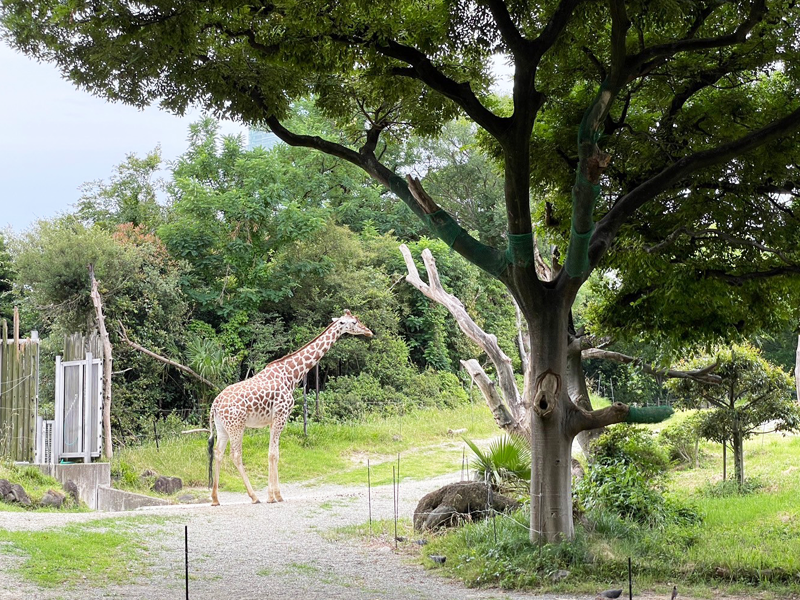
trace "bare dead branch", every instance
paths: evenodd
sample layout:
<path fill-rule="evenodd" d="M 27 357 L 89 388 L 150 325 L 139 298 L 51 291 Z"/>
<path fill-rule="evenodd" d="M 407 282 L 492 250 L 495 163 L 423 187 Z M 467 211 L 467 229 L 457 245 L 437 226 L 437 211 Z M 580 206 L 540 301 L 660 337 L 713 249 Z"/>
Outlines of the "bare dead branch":
<path fill-rule="evenodd" d="M 527 413 L 523 406 L 521 396 L 517 387 L 511 360 L 498 345 L 496 336 L 484 332 L 472 319 L 459 299 L 445 290 L 440 281 L 434 258 L 428 249 L 423 250 L 422 257 L 425 264 L 429 283 L 425 283 L 420 277 L 412 256 L 407 246 L 402 243 L 400 250 L 404 258 L 408 272 L 406 281 L 432 300 L 444 306 L 451 314 L 464 334 L 481 348 L 487 355 L 495 367 L 500 390 L 514 421 L 518 423 L 524 420 Z"/>
<path fill-rule="evenodd" d="M 213 389 L 218 390 L 218 386 L 200 375 L 190 368 L 158 354 L 130 340 L 122 323 L 118 321 L 120 338 L 127 344 L 136 350 L 145 354 L 159 361 L 174 367 L 181 371 L 186 373 L 205 384 Z"/>

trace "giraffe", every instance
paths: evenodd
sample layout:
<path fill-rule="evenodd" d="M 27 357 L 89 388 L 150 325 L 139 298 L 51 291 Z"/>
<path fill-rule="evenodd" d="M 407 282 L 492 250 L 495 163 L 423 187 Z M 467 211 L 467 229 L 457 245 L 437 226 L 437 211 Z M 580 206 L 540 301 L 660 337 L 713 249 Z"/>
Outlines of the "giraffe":
<path fill-rule="evenodd" d="M 372 332 L 365 326 L 349 310 L 345 310 L 342 317 L 334 318 L 329 326 L 319 335 L 300 349 L 270 363 L 261 371 L 252 377 L 226 387 L 213 401 L 210 412 L 210 435 L 208 443 L 209 467 L 209 483 L 211 487 L 212 506 L 219 505 L 218 492 L 219 466 L 229 440 L 232 459 L 244 482 L 253 504 L 260 502 L 252 488 L 242 463 L 242 447 L 243 435 L 245 427 L 262 428 L 270 425 L 268 502 L 281 502 L 278 474 L 279 444 L 280 436 L 294 404 L 293 389 L 303 377 L 326 353 L 337 339 L 346 333 L 372 337 Z"/>

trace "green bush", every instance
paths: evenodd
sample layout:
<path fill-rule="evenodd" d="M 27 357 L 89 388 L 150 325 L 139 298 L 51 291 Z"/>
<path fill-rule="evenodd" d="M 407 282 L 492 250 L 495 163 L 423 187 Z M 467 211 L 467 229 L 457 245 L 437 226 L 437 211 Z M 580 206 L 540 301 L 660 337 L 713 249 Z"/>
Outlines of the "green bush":
<path fill-rule="evenodd" d="M 756 478 L 746 478 L 741 486 L 735 479 L 723 480 L 712 483 L 708 483 L 700 489 L 700 494 L 709 497 L 719 498 L 723 497 L 740 496 L 752 494 L 758 491 L 764 487 L 764 483 L 760 480 Z"/>
<path fill-rule="evenodd" d="M 649 478 L 657 477 L 666 473 L 669 466 L 669 458 L 667 452 L 658 445 L 652 433 L 646 428 L 625 424 L 619 424 L 609 428 L 592 444 L 592 462 L 608 465 L 613 465 L 617 463 L 634 466 L 644 477 Z"/>
<path fill-rule="evenodd" d="M 504 436 L 491 442 L 486 451 L 482 451 L 470 440 L 465 440 L 475 455 L 470 465 L 475 472 L 476 479 L 487 482 L 495 489 L 502 492 L 520 493 L 524 494 L 529 493 L 529 488 L 531 476 L 531 450 L 526 440 L 515 436 Z"/>
<path fill-rule="evenodd" d="M 468 402 L 468 396 L 456 375 L 446 371 L 435 371 L 428 369 L 412 377 L 409 387 L 405 391 L 412 403 L 418 407 L 436 407 L 449 408 Z"/>
<path fill-rule="evenodd" d="M 389 386 L 384 386 L 374 377 L 366 373 L 361 373 L 356 376 L 349 375 L 336 378 L 331 380 L 324 391 L 320 395 L 324 418 L 341 422 L 361 419 L 369 413 L 392 414 L 398 414 L 408 407 L 409 401 L 408 397 Z M 295 409 L 302 411 L 302 401 L 298 399 Z"/>
<path fill-rule="evenodd" d="M 654 527 L 672 524 L 692 524 L 700 519 L 695 510 L 665 496 L 663 487 L 659 481 L 647 476 L 634 465 L 621 462 L 603 464 L 597 463 L 591 465 L 587 475 L 576 484 L 574 492 L 578 507 L 589 515 L 594 521 L 603 520 L 597 516 L 607 513 L 626 521 L 630 521 Z"/>
<path fill-rule="evenodd" d="M 659 433 L 658 440 L 661 446 L 668 452 L 670 460 L 681 464 L 685 463 L 697 465 L 699 449 L 701 414 L 695 413 L 678 422 L 667 427 Z"/>

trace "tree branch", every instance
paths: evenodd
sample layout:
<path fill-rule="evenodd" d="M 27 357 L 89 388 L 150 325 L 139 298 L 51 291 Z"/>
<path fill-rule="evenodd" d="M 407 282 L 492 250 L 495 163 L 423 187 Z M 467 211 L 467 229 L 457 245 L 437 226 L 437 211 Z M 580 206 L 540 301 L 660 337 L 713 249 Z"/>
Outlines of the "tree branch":
<path fill-rule="evenodd" d="M 643 372 L 659 377 L 689 379 L 708 384 L 719 384 L 722 380 L 720 376 L 713 374 L 713 371 L 718 367 L 717 363 L 699 369 L 688 371 L 683 371 L 665 368 L 659 368 L 644 362 L 639 358 L 612 351 L 596 348 L 583 349 L 580 356 L 585 360 L 596 359 L 607 360 L 624 364 L 631 364 L 642 369 Z"/>
<path fill-rule="evenodd" d="M 661 58 L 673 56 L 678 53 L 705 50 L 724 47 L 745 42 L 752 29 L 762 20 L 766 10 L 765 0 L 754 0 L 747 18 L 731 34 L 710 38 L 695 38 L 694 35 L 710 12 L 703 17 L 697 19 L 688 32 L 687 37 L 669 43 L 657 45 L 646 49 L 639 53 L 628 58 L 627 63 L 627 70 L 637 76 L 650 71 L 654 65 L 648 64 Z"/>
<path fill-rule="evenodd" d="M 480 101 L 470 87 L 469 83 L 459 83 L 447 76 L 434 66 L 429 57 L 415 48 L 391 40 L 384 44 L 379 44 L 375 46 L 378 51 L 386 56 L 397 59 L 410 65 L 413 69 L 415 77 L 457 104 L 478 124 L 497 139 L 504 137 L 505 132 L 510 125 L 511 119 L 499 117 L 486 108 Z"/>
<path fill-rule="evenodd" d="M 682 158 L 641 184 L 618 200 L 611 209 L 599 222 L 592 240 L 590 251 L 590 260 L 593 267 L 598 264 L 620 227 L 638 208 L 698 170 L 719 164 L 782 137 L 792 135 L 800 129 L 800 107 L 784 117 L 728 143 L 706 150 L 700 151 Z"/>
<path fill-rule="evenodd" d="M 484 332 L 472 319 L 459 299 L 446 291 L 440 281 L 434 258 L 428 249 L 423 250 L 422 257 L 426 268 L 429 284 L 425 283 L 420 277 L 412 256 L 407 246 L 402 243 L 400 250 L 404 258 L 408 274 L 405 280 L 429 298 L 445 307 L 454 318 L 462 332 L 485 352 L 495 367 L 500 388 L 516 427 L 526 428 L 526 415 L 517 386 L 511 360 L 498 345 L 496 336 Z"/>
<path fill-rule="evenodd" d="M 200 375 L 190 368 L 174 361 L 157 354 L 130 340 L 122 323 L 118 321 L 120 338 L 131 347 L 138 351 L 143 353 L 152 358 L 176 368 L 200 381 L 215 390 L 219 390 L 218 386 Z"/>
<path fill-rule="evenodd" d="M 626 421 L 629 413 L 629 406 L 621 402 L 617 402 L 606 408 L 590 411 L 585 410 L 573 404 L 570 414 L 570 431 L 574 435 L 584 431 L 595 429 Z"/>
<path fill-rule="evenodd" d="M 526 439 L 530 441 L 530 431 L 523 426 L 526 420 L 516 420 L 511 414 L 498 393 L 495 384 L 487 375 L 476 359 L 468 359 L 470 360 L 460 362 L 470 375 L 473 381 L 477 384 L 483 395 L 491 411 L 498 426 L 502 429 L 510 433 L 521 435 Z"/>
<path fill-rule="evenodd" d="M 483 2 L 488 8 L 491 13 L 503 40 L 511 51 L 512 55 L 519 56 L 527 50 L 529 44 L 522 36 L 514 23 L 506 5 L 502 0 L 483 0 Z"/>

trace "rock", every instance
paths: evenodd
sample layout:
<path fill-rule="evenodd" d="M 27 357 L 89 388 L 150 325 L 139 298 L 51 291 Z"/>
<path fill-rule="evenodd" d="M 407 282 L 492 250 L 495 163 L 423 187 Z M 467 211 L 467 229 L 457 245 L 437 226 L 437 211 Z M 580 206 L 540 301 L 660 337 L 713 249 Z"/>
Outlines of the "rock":
<path fill-rule="evenodd" d="M 151 469 L 146 469 L 141 473 L 140 477 L 143 478 L 154 477 L 158 477 L 158 473 Z"/>
<path fill-rule="evenodd" d="M 446 557 L 442 555 L 429 555 L 429 558 L 434 562 L 438 564 L 444 564 L 446 561 Z"/>
<path fill-rule="evenodd" d="M 80 503 L 79 491 L 76 483 L 72 480 L 67 480 L 63 487 L 66 493 L 73 499 L 75 503 Z"/>
<path fill-rule="evenodd" d="M 29 506 L 32 504 L 30 499 L 25 491 L 20 484 L 11 484 L 11 491 L 9 495 L 12 497 L 11 501 L 15 501 L 25 506 Z M 8 496 L 5 498 L 9 499 Z"/>
<path fill-rule="evenodd" d="M 450 484 L 426 495 L 419 502 L 414 512 L 413 522 L 415 531 L 423 531 L 444 526 L 451 526 L 464 519 L 479 520 L 491 514 L 490 507 L 496 512 L 503 512 L 517 508 L 519 503 L 498 493 L 491 493 L 492 506 L 488 506 L 489 493 L 488 486 L 482 482 L 471 482 L 467 481 Z"/>
<path fill-rule="evenodd" d="M 159 476 L 155 481 L 152 489 L 157 492 L 167 495 L 170 495 L 182 489 L 182 480 L 178 477 Z"/>
<path fill-rule="evenodd" d="M 5 479 L 0 479 L 0 500 L 6 500 L 11 493 L 11 485 L 9 481 Z M 9 497 L 7 501 L 12 501 Z"/>
<path fill-rule="evenodd" d="M 61 508 L 65 500 L 66 496 L 54 490 L 50 489 L 43 496 L 40 502 L 40 506 L 47 506 L 55 508 Z"/>
<path fill-rule="evenodd" d="M 209 501 L 204 498 L 199 498 L 190 494 L 181 494 L 178 498 L 178 502 L 181 504 L 204 504 Z"/>
<path fill-rule="evenodd" d="M 570 571 L 566 570 L 558 570 L 550 575 L 550 579 L 554 582 L 558 582 L 564 579 L 570 575 Z"/>

